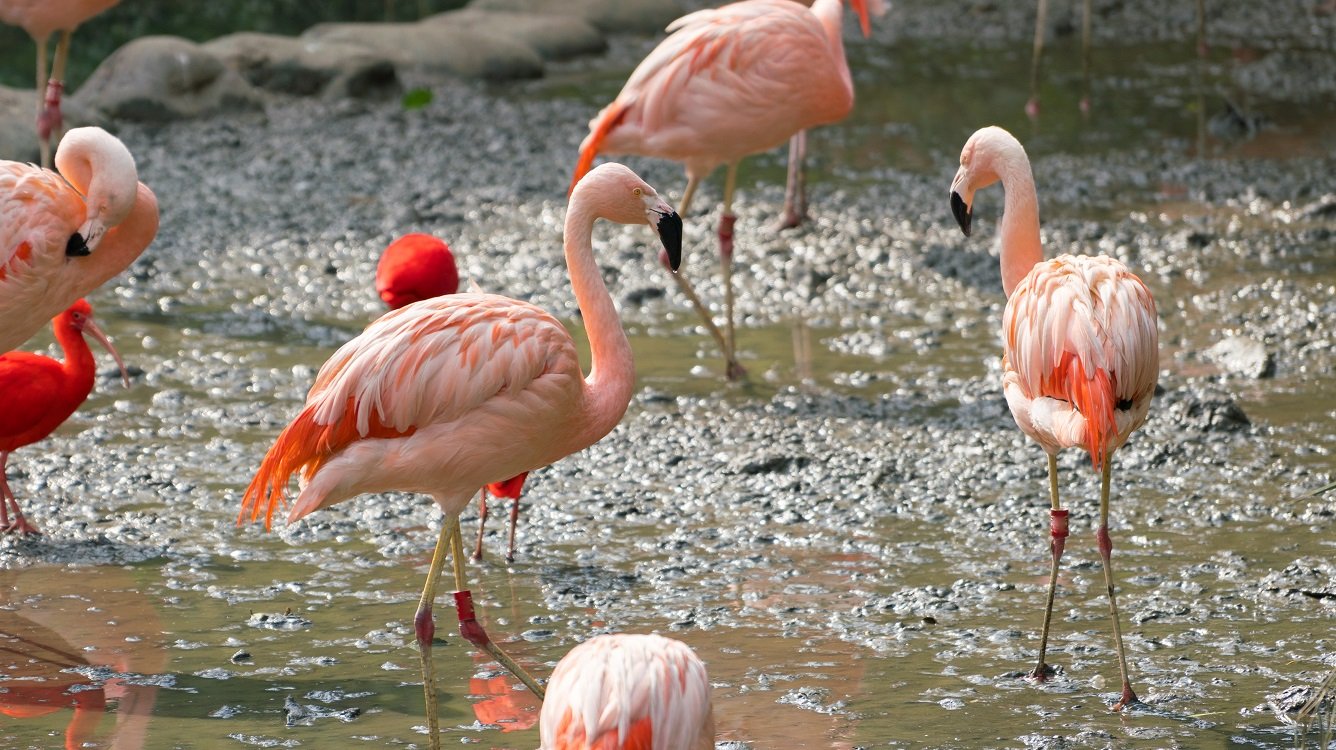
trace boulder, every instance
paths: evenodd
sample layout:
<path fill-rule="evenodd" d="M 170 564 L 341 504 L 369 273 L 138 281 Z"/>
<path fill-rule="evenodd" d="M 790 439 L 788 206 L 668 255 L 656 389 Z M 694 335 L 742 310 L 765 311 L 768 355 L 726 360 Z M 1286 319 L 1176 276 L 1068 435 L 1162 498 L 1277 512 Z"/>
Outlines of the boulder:
<path fill-rule="evenodd" d="M 1249 378 L 1257 379 L 1273 377 L 1275 373 L 1275 365 L 1273 355 L 1265 349 L 1263 344 L 1251 338 L 1239 336 L 1231 336 L 1215 344 L 1205 352 L 1206 356 L 1216 363 L 1224 372 Z"/>
<path fill-rule="evenodd" d="M 544 15 L 467 8 L 438 14 L 424 19 L 422 23 L 443 24 L 472 33 L 491 33 L 508 37 L 529 47 L 545 60 L 565 60 L 584 55 L 603 54 L 607 49 L 606 39 L 598 29 L 583 19 L 566 15 Z"/>
<path fill-rule="evenodd" d="M 386 57 L 373 53 L 365 47 L 344 42 L 301 39 L 279 35 L 254 32 L 239 32 L 218 38 L 202 45 L 205 50 L 242 75 L 249 83 L 262 89 L 290 95 L 367 98 L 396 97 L 402 90 L 393 62 Z"/>
<path fill-rule="evenodd" d="M 262 109 L 262 96 L 235 71 L 197 44 L 182 38 L 167 36 L 146 36 L 131 41 L 117 50 L 102 63 L 72 97 L 76 102 L 104 118 L 149 121 L 164 121 L 205 116 L 218 113 Z"/>
<path fill-rule="evenodd" d="M 35 128 L 36 94 L 33 90 L 17 89 L 0 86 L 0 159 L 15 161 L 36 163 L 39 158 L 39 153 Z"/>
<path fill-rule="evenodd" d="M 684 9 L 674 0 L 473 0 L 468 7 L 475 10 L 506 11 L 526 14 L 575 16 L 583 19 L 607 34 L 618 33 L 661 34 L 669 23 L 684 14 Z"/>
<path fill-rule="evenodd" d="M 534 50 L 511 37 L 476 29 L 461 29 L 445 23 L 328 23 L 315 26 L 303 33 L 301 39 L 308 42 L 343 43 L 362 48 L 372 55 L 381 56 L 393 62 L 401 79 L 409 86 L 431 85 L 444 78 L 507 80 L 540 77 L 543 70 L 542 60 Z"/>

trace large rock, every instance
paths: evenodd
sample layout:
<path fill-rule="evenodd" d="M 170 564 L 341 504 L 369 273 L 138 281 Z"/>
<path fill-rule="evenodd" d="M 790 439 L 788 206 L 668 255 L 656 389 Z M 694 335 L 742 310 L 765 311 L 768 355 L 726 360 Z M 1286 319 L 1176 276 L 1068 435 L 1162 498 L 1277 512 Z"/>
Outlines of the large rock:
<path fill-rule="evenodd" d="M 344 42 L 304 39 L 254 32 L 238 32 L 204 43 L 203 49 L 237 71 L 254 86 L 288 95 L 369 98 L 395 96 L 403 91 L 392 61 L 361 46 Z"/>
<path fill-rule="evenodd" d="M 438 14 L 424 19 L 422 23 L 445 24 L 470 33 L 493 33 L 511 38 L 529 47 L 545 60 L 564 60 L 583 55 L 601 54 L 607 50 L 607 40 L 596 27 L 583 19 L 566 15 L 544 15 L 467 8 Z"/>
<path fill-rule="evenodd" d="M 529 14 L 574 16 L 584 19 L 605 33 L 625 33 L 658 34 L 672 21 L 684 14 L 684 10 L 675 0 L 473 0 L 468 7 L 479 10 L 506 11 Z"/>
<path fill-rule="evenodd" d="M 235 71 L 200 46 L 186 39 L 168 36 L 149 36 L 136 39 L 119 48 L 101 64 L 73 96 L 75 100 L 95 113 L 109 118 L 149 121 L 163 121 L 211 115 L 216 113 L 260 109 L 262 105 L 261 95 Z"/>
<path fill-rule="evenodd" d="M 301 40 L 353 45 L 392 61 L 405 85 L 430 85 L 444 78 L 503 80 L 540 77 L 543 69 L 542 60 L 534 50 L 510 37 L 476 29 L 461 29 L 445 23 L 328 23 L 315 26 L 303 33 Z"/>
<path fill-rule="evenodd" d="M 1250 338 L 1241 336 L 1232 336 L 1218 342 L 1206 351 L 1206 355 L 1220 367 L 1224 372 L 1254 379 L 1269 378 L 1275 374 L 1275 360 L 1262 343 Z"/>
<path fill-rule="evenodd" d="M 23 162 L 37 162 L 39 155 L 35 125 L 36 95 L 33 90 L 16 89 L 0 86 L 0 159 Z"/>

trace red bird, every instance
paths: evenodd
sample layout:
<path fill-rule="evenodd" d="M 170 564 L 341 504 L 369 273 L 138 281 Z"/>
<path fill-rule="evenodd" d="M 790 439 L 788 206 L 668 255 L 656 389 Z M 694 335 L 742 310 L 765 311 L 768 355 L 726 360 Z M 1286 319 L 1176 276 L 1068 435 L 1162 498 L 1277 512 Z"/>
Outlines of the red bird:
<path fill-rule="evenodd" d="M 88 397 L 94 383 L 95 361 L 84 335 L 91 335 L 112 354 L 120 368 L 125 385 L 129 388 L 129 377 L 119 354 L 93 320 L 91 307 L 86 300 L 80 299 L 52 321 L 55 336 L 64 353 L 64 362 L 28 352 L 14 351 L 0 355 L 0 531 L 35 534 L 39 531 L 24 518 L 18 503 L 5 478 L 5 466 L 10 453 L 19 448 L 43 440 L 66 420 Z"/>
<path fill-rule="evenodd" d="M 421 300 L 458 293 L 459 277 L 456 263 L 448 244 L 434 236 L 421 233 L 410 233 L 397 239 L 386 248 L 377 266 L 376 287 L 378 294 L 388 307 L 393 310 Z M 488 484 L 481 493 L 479 530 L 473 560 L 481 560 L 483 556 L 483 538 L 488 511 L 487 496 L 512 499 L 507 562 L 513 562 L 515 555 L 515 534 L 519 513 L 519 502 L 527 471 L 505 481 Z"/>

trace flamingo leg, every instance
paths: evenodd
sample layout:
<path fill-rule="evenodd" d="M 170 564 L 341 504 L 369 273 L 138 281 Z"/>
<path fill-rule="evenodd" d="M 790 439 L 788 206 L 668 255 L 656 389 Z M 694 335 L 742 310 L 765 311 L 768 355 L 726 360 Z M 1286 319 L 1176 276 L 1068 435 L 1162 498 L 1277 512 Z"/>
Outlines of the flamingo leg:
<path fill-rule="evenodd" d="M 479 561 L 483 559 L 483 544 L 485 524 L 488 516 L 487 493 L 486 487 L 480 493 L 479 503 L 480 507 L 479 514 L 479 522 L 477 540 L 475 549 L 472 555 L 472 560 Z"/>
<path fill-rule="evenodd" d="M 512 501 L 512 505 L 510 513 L 510 525 L 508 551 L 506 558 L 508 562 L 513 562 L 515 558 L 515 547 L 516 531 L 520 510 L 520 497 L 515 497 Z"/>
<path fill-rule="evenodd" d="M 38 126 L 39 145 L 42 150 L 44 166 L 48 166 L 52 147 L 52 139 L 58 142 L 63 130 L 63 118 L 60 107 L 63 90 L 66 65 L 72 33 L 68 31 L 62 31 L 57 42 L 53 65 L 49 79 L 45 82 L 45 94 L 38 117 Z"/>
<path fill-rule="evenodd" d="M 518 679 L 535 695 L 541 700 L 544 696 L 545 692 L 535 679 L 496 644 L 490 638 L 475 616 L 471 594 L 467 587 L 462 541 L 460 537 L 458 515 L 453 515 L 446 519 L 454 528 L 450 541 L 452 561 L 456 587 L 454 595 L 460 626 L 461 635 L 472 644 L 485 651 Z"/>
<path fill-rule="evenodd" d="M 1039 114 L 1039 80 L 1046 22 L 1047 0 L 1038 0 L 1035 30 L 1033 45 L 1030 87 L 1031 95 L 1025 106 L 1026 114 L 1032 119 L 1036 119 Z"/>
<path fill-rule="evenodd" d="M 689 281 L 684 271 L 680 269 L 674 273 L 670 272 L 679 289 L 687 298 L 710 334 L 715 340 L 726 362 L 726 371 L 731 379 L 745 374 L 745 370 L 737 363 L 730 343 L 718 326 Z M 700 182 L 700 177 L 692 175 L 688 180 L 679 208 L 679 215 L 684 217 Z M 666 255 L 662 255 L 665 267 L 667 267 Z"/>
<path fill-rule="evenodd" d="M 1091 60 L 1092 6 L 1091 0 L 1083 0 L 1082 37 L 1082 54 L 1083 96 L 1078 105 L 1083 116 L 1089 116 L 1091 102 Z"/>
<path fill-rule="evenodd" d="M 798 227 L 807 219 L 807 203 L 805 185 L 806 130 L 802 130 L 791 137 L 788 161 L 788 173 L 784 203 L 778 228 L 783 229 Z"/>
<path fill-rule="evenodd" d="M 736 218 L 732 211 L 732 204 L 740 161 L 736 161 L 728 164 L 724 193 L 724 201 L 718 233 L 720 244 L 720 261 L 724 284 L 726 321 L 725 337 L 727 342 L 727 352 L 735 352 L 735 300 L 732 283 L 733 231 Z M 735 362 L 730 362 L 729 380 L 740 378 L 743 373 L 734 371 Z"/>
<path fill-rule="evenodd" d="M 1119 701 L 1112 706 L 1112 710 L 1118 711 L 1130 704 L 1140 702 L 1130 686 L 1126 658 L 1117 606 L 1111 561 L 1112 543 L 1108 533 L 1109 491 L 1111 468 L 1111 454 L 1106 454 L 1102 469 L 1100 525 L 1097 532 L 1098 547 L 1101 555 L 1113 623 L 1114 636 L 1119 658 L 1119 663 L 1122 680 L 1122 693 Z"/>
<path fill-rule="evenodd" d="M 691 202 L 700 181 L 699 176 L 688 176 L 688 182 L 683 194 L 681 201 L 678 207 L 679 216 L 685 218 Z"/>
<path fill-rule="evenodd" d="M 36 83 L 37 102 L 36 111 L 39 146 L 41 157 L 41 166 L 48 169 L 52 166 L 52 156 L 48 138 L 41 133 L 45 107 L 45 93 L 47 88 L 48 76 L 47 50 L 48 38 L 35 39 L 37 50 Z"/>
<path fill-rule="evenodd" d="M 415 633 L 419 646 L 422 665 L 425 707 L 432 750 L 440 750 L 438 704 L 433 663 L 431 657 L 432 644 L 435 632 L 435 625 L 432 610 L 437 585 L 442 572 L 451 531 L 458 529 L 457 523 L 452 525 L 448 518 L 444 518 L 429 570 L 428 575 L 414 620 Z"/>
<path fill-rule="evenodd" d="M 1068 535 L 1068 511 L 1061 508 L 1058 490 L 1057 467 L 1056 454 L 1049 453 L 1048 458 L 1049 484 L 1051 501 L 1050 520 L 1051 539 L 1050 543 L 1052 559 L 1046 608 L 1042 626 L 1038 660 L 1035 668 L 1028 676 L 1041 683 L 1053 674 L 1053 669 L 1047 665 L 1045 659 L 1058 576 L 1059 565 L 1065 546 L 1065 540 Z"/>

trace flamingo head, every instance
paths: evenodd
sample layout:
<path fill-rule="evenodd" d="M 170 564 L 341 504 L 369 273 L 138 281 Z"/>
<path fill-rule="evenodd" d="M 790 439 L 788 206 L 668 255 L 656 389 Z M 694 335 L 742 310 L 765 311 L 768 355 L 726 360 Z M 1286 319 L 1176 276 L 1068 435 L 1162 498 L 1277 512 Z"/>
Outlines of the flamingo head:
<path fill-rule="evenodd" d="M 952 211 L 963 233 L 968 237 L 971 233 L 972 210 L 975 192 L 993 184 L 1001 178 L 999 169 L 1005 169 L 1010 160 L 998 158 L 1007 152 L 1019 149 L 1023 154 L 1023 148 L 1013 135 L 1000 127 L 990 126 L 976 131 L 967 141 L 961 152 L 960 165 L 951 185 L 951 205 Z"/>
<path fill-rule="evenodd" d="M 412 233 L 397 239 L 386 248 L 378 262 L 376 274 L 376 290 L 389 309 L 397 309 L 413 302 L 457 292 L 459 287 L 459 277 L 456 263 L 449 247 L 444 241 L 428 234 Z"/>
<path fill-rule="evenodd" d="M 858 16 L 861 29 L 865 38 L 870 36 L 871 31 L 870 22 L 870 16 L 874 15 L 879 17 L 887 11 L 889 4 L 884 0 L 849 0 L 850 5 Z"/>
<path fill-rule="evenodd" d="M 624 224 L 649 224 L 658 235 L 668 258 L 670 268 L 675 272 L 681 264 L 682 221 L 675 209 L 660 197 L 657 192 L 630 169 L 618 163 L 608 162 L 595 167 L 577 183 L 571 194 L 571 205 L 591 203 L 596 216 Z"/>
<path fill-rule="evenodd" d="M 83 127 L 70 130 L 61 140 L 55 156 L 55 163 L 60 174 L 85 198 L 85 220 L 67 246 L 67 254 L 74 256 L 91 254 L 95 250 L 109 229 L 118 225 L 130 214 L 138 195 L 137 171 L 133 157 L 120 140 L 98 127 Z"/>
<path fill-rule="evenodd" d="M 90 335 L 112 355 L 117 364 L 122 376 L 123 383 L 126 388 L 130 387 L 129 375 L 122 358 L 112 344 L 110 340 L 94 321 L 91 305 L 84 299 L 79 299 L 57 317 L 57 327 L 64 325 L 82 335 Z"/>

